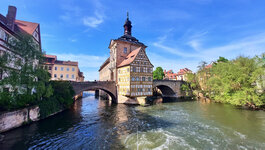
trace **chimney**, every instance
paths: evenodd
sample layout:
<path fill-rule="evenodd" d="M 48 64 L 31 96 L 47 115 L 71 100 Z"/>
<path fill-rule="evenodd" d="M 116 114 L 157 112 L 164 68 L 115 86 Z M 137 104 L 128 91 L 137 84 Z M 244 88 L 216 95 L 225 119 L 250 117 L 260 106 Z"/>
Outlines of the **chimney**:
<path fill-rule="evenodd" d="M 14 30 L 14 22 L 16 18 L 16 14 L 17 8 L 14 6 L 9 6 L 8 8 L 8 12 L 6 16 L 7 21 L 7 25 L 13 32 Z"/>

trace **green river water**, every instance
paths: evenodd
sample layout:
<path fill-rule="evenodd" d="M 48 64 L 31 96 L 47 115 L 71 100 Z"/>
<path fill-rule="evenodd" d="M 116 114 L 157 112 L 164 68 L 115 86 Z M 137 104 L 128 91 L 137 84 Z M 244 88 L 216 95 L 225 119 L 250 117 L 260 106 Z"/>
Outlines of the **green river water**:
<path fill-rule="evenodd" d="M 107 101 L 95 98 L 91 93 L 89 96 L 77 101 L 71 109 L 62 112 L 46 119 L 4 133 L 0 145 L 0 150 L 15 149 L 67 149 L 65 150 L 77 149 L 154 149 L 158 150 L 163 149 L 218 149 L 229 149 L 233 150 L 238 149 L 265 149 L 265 111 L 253 111 L 240 109 L 230 105 L 211 103 L 206 103 L 195 101 L 178 102 L 178 101 L 149 106 L 150 107 L 131 106 L 120 104 L 112 104 Z"/>

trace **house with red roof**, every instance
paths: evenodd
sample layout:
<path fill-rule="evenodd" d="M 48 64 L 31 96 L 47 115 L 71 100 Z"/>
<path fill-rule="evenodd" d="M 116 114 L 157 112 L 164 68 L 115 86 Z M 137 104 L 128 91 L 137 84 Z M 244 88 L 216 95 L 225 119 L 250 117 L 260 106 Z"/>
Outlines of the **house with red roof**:
<path fill-rule="evenodd" d="M 14 54 L 11 49 L 7 46 L 7 43 L 12 39 L 19 39 L 21 34 L 27 34 L 32 36 L 34 40 L 40 51 L 41 51 L 41 47 L 40 28 L 40 24 L 31 22 L 19 20 L 16 19 L 17 8 L 13 6 L 9 6 L 8 8 L 8 12 L 6 16 L 0 14 L 0 56 L 1 56 L 6 53 Z M 1 68 L 0 67 L 0 80 L 8 76 L 6 72 L 5 74 Z"/>
<path fill-rule="evenodd" d="M 192 73 L 192 71 L 191 70 L 187 68 L 183 68 L 182 70 L 181 68 L 177 74 L 177 80 L 187 81 L 187 75 L 188 73 Z"/>
<path fill-rule="evenodd" d="M 174 73 L 173 70 L 169 70 L 169 71 L 164 70 L 164 76 L 165 74 L 164 79 L 165 80 L 177 80 L 177 73 Z"/>

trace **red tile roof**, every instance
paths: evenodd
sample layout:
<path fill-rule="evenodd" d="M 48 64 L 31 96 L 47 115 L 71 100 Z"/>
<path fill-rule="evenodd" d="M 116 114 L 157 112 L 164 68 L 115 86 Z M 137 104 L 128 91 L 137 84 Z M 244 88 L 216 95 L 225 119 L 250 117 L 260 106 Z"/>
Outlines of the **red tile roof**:
<path fill-rule="evenodd" d="M 59 60 L 55 61 L 55 64 L 67 65 L 78 66 L 78 62 L 70 61 L 62 61 Z"/>
<path fill-rule="evenodd" d="M 128 56 L 126 56 L 125 60 L 123 60 L 121 64 L 118 65 L 118 67 L 120 67 L 128 65 L 132 63 L 133 62 L 140 51 L 141 49 L 141 47 L 137 48 L 137 49 L 132 51 Z"/>
<path fill-rule="evenodd" d="M 57 59 L 57 56 L 55 55 L 49 55 L 45 54 L 44 57 L 48 58 L 52 58 Z"/>
<path fill-rule="evenodd" d="M 34 31 L 35 31 L 39 24 L 37 23 L 30 22 L 18 20 L 15 20 L 15 24 L 21 29 L 25 32 L 31 35 L 32 35 Z"/>
<path fill-rule="evenodd" d="M 212 64 L 210 64 L 204 67 L 207 69 L 208 68 L 212 68 Z"/>
<path fill-rule="evenodd" d="M 185 69 L 180 69 L 180 71 L 176 74 L 179 75 L 183 75 L 187 73 L 191 72 L 191 70 L 187 68 L 183 68 Z"/>

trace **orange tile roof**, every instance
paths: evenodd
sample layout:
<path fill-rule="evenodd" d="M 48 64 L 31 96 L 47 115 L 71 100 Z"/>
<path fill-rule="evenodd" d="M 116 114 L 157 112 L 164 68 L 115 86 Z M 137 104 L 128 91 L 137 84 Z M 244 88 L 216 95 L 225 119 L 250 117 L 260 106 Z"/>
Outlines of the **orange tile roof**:
<path fill-rule="evenodd" d="M 32 35 L 34 31 L 35 31 L 39 24 L 37 23 L 30 22 L 18 20 L 15 20 L 15 24 L 21 29 L 25 32 L 31 35 Z"/>
<path fill-rule="evenodd" d="M 55 55 L 49 55 L 45 54 L 44 57 L 49 58 L 53 58 L 57 59 L 57 56 Z"/>
<path fill-rule="evenodd" d="M 205 66 L 205 68 L 212 68 L 212 64 L 208 64 L 210 65 Z"/>
<path fill-rule="evenodd" d="M 141 47 L 137 48 L 137 49 L 132 51 L 128 56 L 126 56 L 125 60 L 122 61 L 121 64 L 118 65 L 118 67 L 120 67 L 128 65 L 132 63 L 133 62 L 140 51 L 141 49 Z"/>
<path fill-rule="evenodd" d="M 55 61 L 55 64 L 67 65 L 78 66 L 78 62 L 71 61 L 67 60 L 69 61 L 62 61 L 59 60 Z"/>
<path fill-rule="evenodd" d="M 180 71 L 176 74 L 179 75 L 183 75 L 189 72 L 191 72 L 191 70 L 187 68 L 183 68 L 185 69 L 180 69 Z"/>

